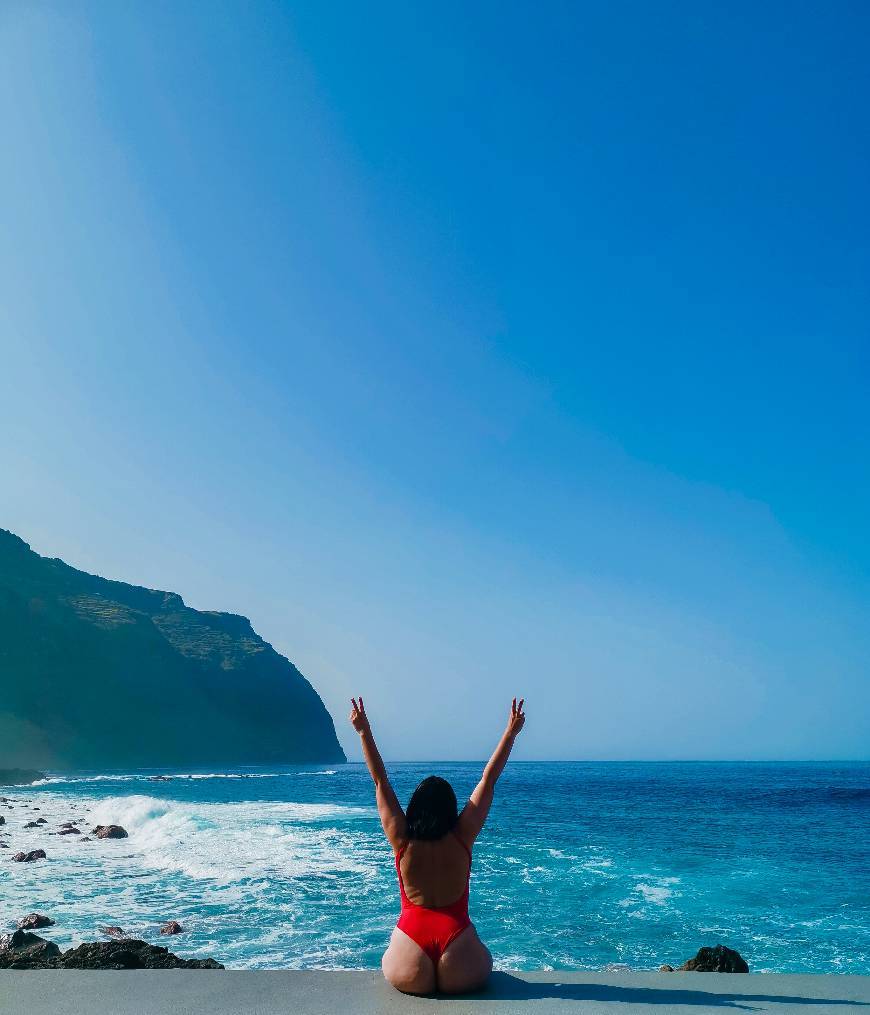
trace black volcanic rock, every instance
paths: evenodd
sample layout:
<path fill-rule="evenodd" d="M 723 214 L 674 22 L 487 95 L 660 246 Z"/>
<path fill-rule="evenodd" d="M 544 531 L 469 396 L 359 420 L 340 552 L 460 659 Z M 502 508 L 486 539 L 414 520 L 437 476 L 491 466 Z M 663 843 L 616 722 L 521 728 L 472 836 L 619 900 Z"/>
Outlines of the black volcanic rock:
<path fill-rule="evenodd" d="M 40 849 L 36 849 L 28 852 L 18 852 L 13 855 L 11 859 L 16 862 L 32 862 L 37 860 L 46 858 L 46 854 L 44 850 Z"/>
<path fill-rule="evenodd" d="M 34 930 L 54 925 L 55 921 L 47 916 L 37 913 L 31 913 L 18 920 L 17 924 L 18 930 Z"/>
<path fill-rule="evenodd" d="M 212 959 L 183 959 L 169 952 L 167 948 L 151 945 L 136 939 L 86 943 L 61 953 L 58 946 L 26 931 L 19 930 L 12 934 L 0 935 L 0 969 L 163 969 L 174 968 L 197 969 L 224 969 L 223 965 Z"/>
<path fill-rule="evenodd" d="M 111 824 L 113 825 L 99 825 L 92 829 L 91 834 L 95 836 L 99 839 L 119 839 L 129 837 L 127 832 L 122 826 Z"/>
<path fill-rule="evenodd" d="M 41 557 L 13 533 L 0 530 L 0 765 L 59 768 L 191 766 L 344 761 L 332 720 L 316 692 L 296 668 L 255 633 L 247 619 L 231 614 L 190 609 L 179 596 L 106 579 L 74 569 L 60 560 Z M 1 770 L 0 781 L 35 782 L 43 772 Z"/>
<path fill-rule="evenodd" d="M 57 945 L 25 930 L 20 929 L 11 934 L 0 935 L 0 969 L 53 968 L 52 964 L 60 955 L 60 950 Z"/>
<path fill-rule="evenodd" d="M 701 947 L 695 956 L 679 967 L 679 971 L 715 972 L 734 973 L 749 973 L 749 966 L 738 952 L 718 943 L 715 947 Z"/>
<path fill-rule="evenodd" d="M 163 947 L 151 945 L 136 939 L 119 941 L 85 943 L 62 954 L 56 968 L 73 969 L 163 969 L 174 968 L 197 969 L 224 969 L 223 965 L 210 958 L 205 960 L 179 958 Z"/>

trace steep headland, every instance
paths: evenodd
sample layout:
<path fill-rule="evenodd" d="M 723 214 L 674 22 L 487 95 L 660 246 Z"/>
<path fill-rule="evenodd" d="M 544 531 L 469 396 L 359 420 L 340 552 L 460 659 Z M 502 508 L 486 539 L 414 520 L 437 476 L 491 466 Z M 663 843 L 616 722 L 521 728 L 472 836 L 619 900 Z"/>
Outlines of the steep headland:
<path fill-rule="evenodd" d="M 317 693 L 294 665 L 256 634 L 247 618 L 227 613 L 193 610 L 176 594 L 139 587 L 82 572 L 57 559 L 43 558 L 13 533 L 0 529 L 0 767 L 78 768 L 221 765 L 344 761 L 333 723 Z"/>

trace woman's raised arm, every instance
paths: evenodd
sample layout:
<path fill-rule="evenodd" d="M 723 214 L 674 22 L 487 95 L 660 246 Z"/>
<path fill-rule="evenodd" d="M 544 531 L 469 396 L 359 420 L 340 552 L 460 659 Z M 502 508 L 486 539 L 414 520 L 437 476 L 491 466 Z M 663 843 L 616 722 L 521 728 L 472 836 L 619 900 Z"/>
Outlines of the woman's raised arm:
<path fill-rule="evenodd" d="M 510 717 L 505 731 L 485 768 L 481 779 L 472 793 L 459 818 L 457 831 L 461 839 L 470 847 L 482 829 L 488 815 L 492 802 L 496 783 L 507 763 L 515 738 L 522 729 L 525 721 L 525 714 L 523 710 L 524 700 L 513 698 Z"/>
<path fill-rule="evenodd" d="M 395 850 L 399 849 L 406 838 L 406 822 L 404 813 L 388 778 L 384 764 L 374 739 L 364 707 L 363 698 L 352 699 L 352 710 L 349 717 L 351 723 L 360 736 L 364 758 L 376 788 L 376 801 L 379 815 L 385 835 Z"/>

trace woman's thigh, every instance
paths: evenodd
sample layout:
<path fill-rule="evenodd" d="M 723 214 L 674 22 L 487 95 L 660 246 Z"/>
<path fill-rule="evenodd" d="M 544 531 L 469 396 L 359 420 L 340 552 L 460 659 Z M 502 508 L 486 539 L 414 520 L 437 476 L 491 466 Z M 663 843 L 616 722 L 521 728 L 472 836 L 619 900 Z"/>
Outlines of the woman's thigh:
<path fill-rule="evenodd" d="M 446 993 L 461 993 L 477 989 L 483 986 L 488 978 L 492 969 L 492 956 L 481 940 L 472 924 L 451 942 L 441 957 L 437 967 L 437 977 L 438 989 Z"/>
<path fill-rule="evenodd" d="M 406 993 L 425 994 L 434 992 L 436 984 L 435 967 L 430 957 L 421 949 L 419 945 L 396 926 L 393 931 L 390 943 L 382 959 L 382 968 L 385 978 L 397 989 Z"/>

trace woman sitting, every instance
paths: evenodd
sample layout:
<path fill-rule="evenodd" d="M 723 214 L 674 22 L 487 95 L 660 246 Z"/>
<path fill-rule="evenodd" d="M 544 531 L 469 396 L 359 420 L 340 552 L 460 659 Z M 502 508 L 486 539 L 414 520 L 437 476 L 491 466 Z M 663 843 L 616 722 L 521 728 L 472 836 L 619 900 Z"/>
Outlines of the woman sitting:
<path fill-rule="evenodd" d="M 523 699 L 513 699 L 508 726 L 462 812 L 458 813 L 456 796 L 448 781 L 433 775 L 421 781 L 403 812 L 388 778 L 365 712 L 363 700 L 352 699 L 351 723 L 361 738 L 363 754 L 376 788 L 377 807 L 384 832 L 394 851 L 401 901 L 401 914 L 381 963 L 385 977 L 398 990 L 414 994 L 469 992 L 484 985 L 492 969 L 492 956 L 478 936 L 468 914 L 471 849 L 486 820 L 493 798 L 495 785 L 506 764 L 516 737 L 524 725 Z"/>

